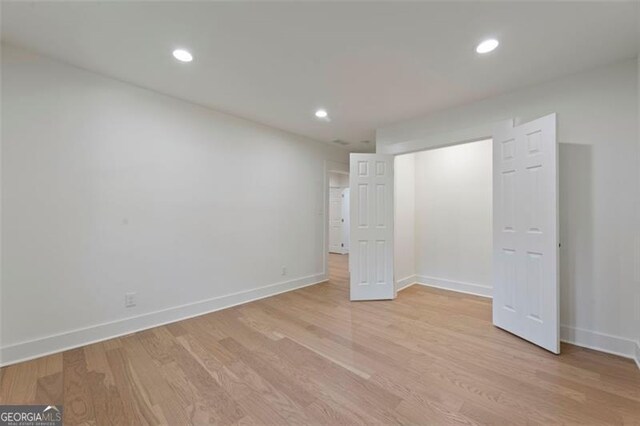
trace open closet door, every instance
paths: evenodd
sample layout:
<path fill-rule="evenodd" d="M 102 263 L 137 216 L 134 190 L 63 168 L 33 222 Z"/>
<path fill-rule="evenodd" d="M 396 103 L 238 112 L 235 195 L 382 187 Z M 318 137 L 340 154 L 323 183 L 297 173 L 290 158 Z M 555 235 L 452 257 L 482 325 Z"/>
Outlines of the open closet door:
<path fill-rule="evenodd" d="M 393 172 L 394 156 L 379 154 L 351 154 L 350 159 L 350 282 L 350 297 L 352 301 L 393 299 L 395 296 L 393 262 L 394 235 L 393 230 L 394 223 Z"/>
<path fill-rule="evenodd" d="M 556 354 L 560 352 L 559 333 L 558 237 L 556 114 L 552 114 L 519 126 L 502 125 L 495 128 L 493 139 L 493 324 L 534 343 Z"/>

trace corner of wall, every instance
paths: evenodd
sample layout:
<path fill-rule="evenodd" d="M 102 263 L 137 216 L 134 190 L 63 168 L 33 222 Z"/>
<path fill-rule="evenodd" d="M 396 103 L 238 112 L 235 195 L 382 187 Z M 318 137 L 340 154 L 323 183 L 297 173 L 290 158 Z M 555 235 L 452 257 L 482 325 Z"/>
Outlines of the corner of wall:
<path fill-rule="evenodd" d="M 417 275 L 417 284 L 430 287 L 478 296 L 488 298 L 492 298 L 492 287 L 480 284 L 467 282 L 457 281 L 446 279 L 422 275 Z"/>
<path fill-rule="evenodd" d="M 404 278 L 400 279 L 396 281 L 396 292 L 398 292 L 410 287 L 415 284 L 417 283 L 417 279 L 416 275 L 411 275 Z"/>
<path fill-rule="evenodd" d="M 638 342 L 624 337 L 588 330 L 566 325 L 560 325 L 561 341 L 582 347 L 619 356 L 630 359 L 634 359 L 640 368 L 640 347 Z"/>

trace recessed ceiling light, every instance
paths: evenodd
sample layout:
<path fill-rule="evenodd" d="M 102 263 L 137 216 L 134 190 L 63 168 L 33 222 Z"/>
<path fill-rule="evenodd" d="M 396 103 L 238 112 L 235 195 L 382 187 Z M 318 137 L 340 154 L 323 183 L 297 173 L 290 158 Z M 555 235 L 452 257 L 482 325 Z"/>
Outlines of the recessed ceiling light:
<path fill-rule="evenodd" d="M 488 53 L 492 51 L 498 47 L 499 43 L 499 41 L 495 39 L 489 39 L 482 41 L 476 48 L 476 52 L 482 54 Z"/>
<path fill-rule="evenodd" d="M 188 51 L 183 49 L 177 49 L 173 51 L 173 56 L 178 60 L 182 62 L 190 62 L 194 59 L 193 58 L 192 54 Z"/>
<path fill-rule="evenodd" d="M 318 109 L 315 113 L 315 116 L 318 118 L 324 119 L 328 118 L 328 114 L 326 110 L 322 109 Z"/>

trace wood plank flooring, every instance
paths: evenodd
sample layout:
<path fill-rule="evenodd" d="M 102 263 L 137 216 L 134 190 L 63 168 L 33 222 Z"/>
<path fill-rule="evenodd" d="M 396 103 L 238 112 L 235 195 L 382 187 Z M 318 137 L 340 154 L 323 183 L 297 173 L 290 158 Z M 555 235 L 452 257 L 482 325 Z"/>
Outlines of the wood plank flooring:
<path fill-rule="evenodd" d="M 331 278 L 329 282 L 184 321 L 0 369 L 0 404 L 64 404 L 65 424 L 127 425 L 140 424 L 269 424 L 541 424 L 560 423 L 601 424 L 640 424 L 640 372 L 632 361 L 564 344 L 562 356 L 555 356 L 491 325 L 491 300 L 417 286 L 404 290 L 394 302 L 348 302 L 347 256 L 331 255 Z"/>

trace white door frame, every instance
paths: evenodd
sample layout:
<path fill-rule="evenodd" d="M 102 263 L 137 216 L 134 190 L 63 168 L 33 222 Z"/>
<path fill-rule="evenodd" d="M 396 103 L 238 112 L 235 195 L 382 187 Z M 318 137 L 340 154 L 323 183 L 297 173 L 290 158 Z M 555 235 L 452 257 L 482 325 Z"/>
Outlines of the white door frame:
<path fill-rule="evenodd" d="M 426 135 L 420 138 L 392 144 L 377 146 L 375 153 L 399 155 L 456 145 L 485 140 L 493 138 L 493 130 L 497 124 L 515 126 L 520 124 L 520 120 L 512 119 L 505 119 L 476 126 L 444 133 Z"/>

